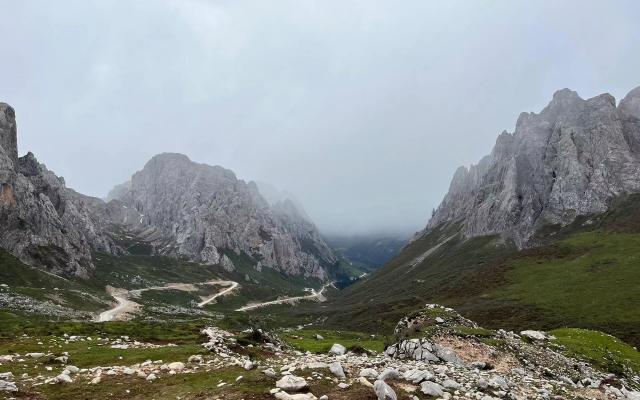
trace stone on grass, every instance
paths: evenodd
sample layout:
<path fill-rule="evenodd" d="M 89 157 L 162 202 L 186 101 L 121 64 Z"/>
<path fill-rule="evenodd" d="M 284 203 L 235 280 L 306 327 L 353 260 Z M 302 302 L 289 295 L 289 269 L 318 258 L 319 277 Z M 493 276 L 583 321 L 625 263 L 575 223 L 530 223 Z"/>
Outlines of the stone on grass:
<path fill-rule="evenodd" d="M 185 367 L 184 363 L 180 362 L 171 362 L 173 363 L 169 363 L 167 366 L 169 370 L 178 372 L 183 370 Z"/>
<path fill-rule="evenodd" d="M 346 353 L 346 349 L 343 345 L 339 344 L 336 343 L 335 345 L 334 343 L 329 351 L 331 354 L 338 355 L 343 355 Z"/>
<path fill-rule="evenodd" d="M 523 336 L 532 340 L 536 340 L 541 341 L 547 339 L 547 335 L 543 332 L 542 331 L 530 330 L 525 330 L 520 332 L 520 335 Z"/>
<path fill-rule="evenodd" d="M 0 380 L 0 392 L 4 391 L 7 392 L 16 392 L 19 390 L 18 389 L 15 383 L 3 380 Z"/>
<path fill-rule="evenodd" d="M 299 391 L 307 387 L 308 385 L 307 381 L 304 378 L 293 375 L 286 375 L 276 382 L 276 387 L 286 391 Z"/>
<path fill-rule="evenodd" d="M 72 378 L 67 374 L 63 373 L 59 375 L 54 379 L 59 383 L 71 383 L 73 382 Z"/>

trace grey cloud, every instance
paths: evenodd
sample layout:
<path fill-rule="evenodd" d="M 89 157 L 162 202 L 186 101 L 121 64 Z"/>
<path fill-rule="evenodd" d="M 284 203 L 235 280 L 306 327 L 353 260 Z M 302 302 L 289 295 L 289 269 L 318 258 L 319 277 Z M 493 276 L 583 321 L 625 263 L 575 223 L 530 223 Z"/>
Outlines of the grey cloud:
<path fill-rule="evenodd" d="M 607 91 L 619 98 L 639 83 L 640 5 L 634 1 L 598 2 L 594 1 L 488 2 L 448 1 L 199 1 L 195 0 L 153 1 L 7 1 L 2 2 L 3 22 L 0 26 L 0 98 L 17 108 L 20 153 L 30 150 L 80 192 L 102 196 L 160 151 L 183 152 L 196 161 L 222 165 L 235 171 L 242 179 L 264 181 L 295 194 L 323 231 L 417 230 L 425 224 L 431 209 L 439 203 L 457 166 L 475 162 L 490 150 L 499 131 L 512 129 L 519 112 L 541 110 L 556 89 L 569 87 L 588 97 Z"/>

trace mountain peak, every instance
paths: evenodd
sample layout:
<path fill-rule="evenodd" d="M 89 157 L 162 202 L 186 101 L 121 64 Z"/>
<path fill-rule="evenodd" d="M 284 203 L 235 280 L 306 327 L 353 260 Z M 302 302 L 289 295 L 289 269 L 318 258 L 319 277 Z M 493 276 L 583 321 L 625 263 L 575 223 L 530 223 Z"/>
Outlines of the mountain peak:
<path fill-rule="evenodd" d="M 478 164 L 468 169 L 460 169 L 454 174 L 449 191 L 429 222 L 428 229 L 447 222 L 463 221 L 463 230 L 466 237 L 499 233 L 512 238 L 519 247 L 526 247 L 538 227 L 547 224 L 568 224 L 578 216 L 606 211 L 611 198 L 621 194 L 640 191 L 640 92 L 638 88 L 630 92 L 616 109 L 614 97 L 606 93 L 584 101 L 575 91 L 568 89 L 557 90 L 549 104 L 540 114 L 521 113 L 513 135 L 503 132 L 498 138 L 493 151 Z"/>
<path fill-rule="evenodd" d="M 7 155 L 12 161 L 14 165 L 17 164 L 18 157 L 17 144 L 17 132 L 15 115 L 15 111 L 10 105 L 0 102 L 0 145 Z"/>

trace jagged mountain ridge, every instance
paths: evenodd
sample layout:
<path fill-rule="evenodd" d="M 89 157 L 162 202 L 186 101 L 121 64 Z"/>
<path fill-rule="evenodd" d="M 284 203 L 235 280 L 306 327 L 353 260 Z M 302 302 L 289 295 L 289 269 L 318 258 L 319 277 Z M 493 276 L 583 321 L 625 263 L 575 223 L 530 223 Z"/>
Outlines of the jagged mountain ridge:
<path fill-rule="evenodd" d="M 127 249 L 120 241 L 123 232 L 135 234 L 135 240 L 153 245 L 156 253 L 209 264 L 218 264 L 228 270 L 234 269 L 233 263 L 223 252 L 245 253 L 257 261 L 256 269 L 270 267 L 289 275 L 327 279 L 331 268 L 336 262 L 336 257 L 320 236 L 315 226 L 291 201 L 283 200 L 271 206 L 260 194 L 256 185 L 238 180 L 232 172 L 223 168 L 193 163 L 186 156 L 177 154 L 161 154 L 151 159 L 142 171 L 134 174 L 130 182 L 116 186 L 106 201 L 81 194 L 66 187 L 64 180 L 39 163 L 32 153 L 18 158 L 15 111 L 7 103 L 0 104 L 0 246 L 26 263 L 57 274 L 88 278 L 94 268 L 92 253 L 96 251 L 118 255 L 127 254 Z"/>
<path fill-rule="evenodd" d="M 605 212 L 611 199 L 624 193 L 640 192 L 640 86 L 630 92 L 618 105 L 612 95 L 604 94 L 585 100 L 581 99 L 576 92 L 566 89 L 556 92 L 548 106 L 540 113 L 522 113 L 518 119 L 514 133 L 503 132 L 498 138 L 492 153 L 470 168 L 460 167 L 455 173 L 448 192 L 428 223 L 426 231 L 447 223 L 460 223 L 465 237 L 471 237 L 499 233 L 511 239 L 521 248 L 532 245 L 531 239 L 537 228 L 546 224 L 566 225 L 574 220 L 576 216 Z"/>
<path fill-rule="evenodd" d="M 224 258 L 224 251 L 244 252 L 259 262 L 256 268 L 271 267 L 287 274 L 325 279 L 329 276 L 328 269 L 337 261 L 332 251 L 321 238 L 315 226 L 299 213 L 294 204 L 286 200 L 270 206 L 260 193 L 255 183 L 238 180 L 233 172 L 218 166 L 212 166 L 192 162 L 185 154 L 163 153 L 152 158 L 141 171 L 135 173 L 127 185 L 119 185 L 108 197 L 116 197 L 124 206 L 135 209 L 141 216 L 139 221 L 143 226 L 156 228 L 164 238 L 170 238 L 170 244 L 156 250 L 161 254 L 176 255 L 194 261 L 212 264 L 220 263 Z"/>
<path fill-rule="evenodd" d="M 27 263 L 35 265 L 54 273 L 87 277 L 90 271 L 94 268 L 91 257 L 92 250 L 99 250 L 117 254 L 120 250 L 104 231 L 103 221 L 93 213 L 91 204 L 100 200 L 81 195 L 66 187 L 64 179 L 57 176 L 37 161 L 32 152 L 18 158 L 17 145 L 17 129 L 14 110 L 8 104 L 0 103 L 0 223 L 2 227 L 0 234 L 0 245 Z"/>

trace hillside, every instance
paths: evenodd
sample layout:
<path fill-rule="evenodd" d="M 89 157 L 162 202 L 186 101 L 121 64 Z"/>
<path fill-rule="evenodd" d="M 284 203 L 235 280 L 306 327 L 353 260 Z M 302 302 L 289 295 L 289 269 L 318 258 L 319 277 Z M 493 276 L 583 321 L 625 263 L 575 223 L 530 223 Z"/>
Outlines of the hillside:
<path fill-rule="evenodd" d="M 584 100 L 569 90 L 558 91 L 549 105 L 540 114 L 526 113 L 520 116 L 515 133 L 501 134 L 492 153 L 471 169 L 461 168 L 455 174 L 448 193 L 425 229 L 393 259 L 377 272 L 343 291 L 334 301 L 322 305 L 319 312 L 328 317 L 328 324 L 388 333 L 393 321 L 426 302 L 436 302 L 455 307 L 465 315 L 490 327 L 504 326 L 516 329 L 538 326 L 549 328 L 572 326 L 600 329 L 616 335 L 636 345 L 640 345 L 640 288 L 636 285 L 640 278 L 640 195 L 636 194 L 640 177 L 640 156 L 637 140 L 640 135 L 640 89 L 634 89 L 618 106 L 610 94 Z"/>

